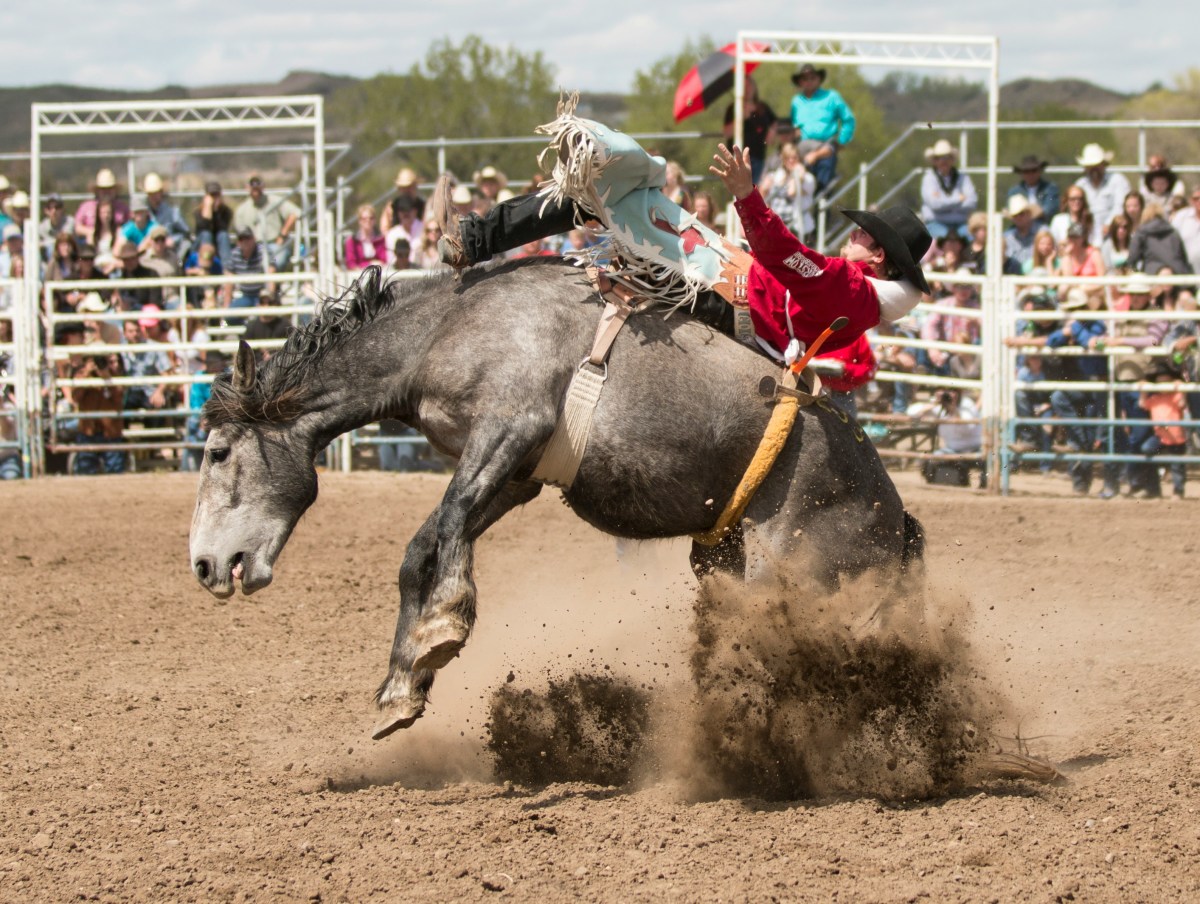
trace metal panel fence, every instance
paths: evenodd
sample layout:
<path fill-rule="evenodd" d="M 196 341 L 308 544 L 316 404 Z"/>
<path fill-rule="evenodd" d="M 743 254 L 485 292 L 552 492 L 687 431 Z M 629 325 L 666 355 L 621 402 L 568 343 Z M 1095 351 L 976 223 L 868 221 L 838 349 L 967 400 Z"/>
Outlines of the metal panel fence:
<path fill-rule="evenodd" d="M 262 275 L 144 279 L 46 281 L 41 288 L 41 319 L 45 326 L 43 386 L 46 404 L 31 413 L 50 455 L 70 455 L 67 471 L 90 474 L 92 466 L 108 471 L 136 468 L 148 455 L 169 456 L 176 466 L 187 469 L 204 443 L 199 423 L 200 407 L 206 394 L 193 389 L 209 385 L 220 370 L 205 367 L 206 356 L 217 352 L 230 360 L 248 323 L 259 317 L 284 318 L 297 325 L 318 311 L 319 276 L 315 273 L 286 272 Z M 204 309 L 169 303 L 151 318 L 171 326 L 162 341 L 145 338 L 139 322 L 147 319 L 145 311 L 62 312 L 54 310 L 56 292 L 184 291 L 232 285 L 277 283 L 283 305 Z M 250 347 L 266 353 L 283 345 L 283 338 L 249 340 Z M 109 391 L 100 397 L 88 390 Z"/>
<path fill-rule="evenodd" d="M 0 478 L 29 477 L 31 473 L 28 451 L 29 426 L 27 421 L 28 391 L 25 363 L 30 358 L 24 318 L 19 315 L 26 291 L 24 279 L 0 279 Z"/>
<path fill-rule="evenodd" d="M 890 349 L 903 349 L 917 365 L 881 370 L 874 379 L 901 400 L 858 411 L 884 457 L 899 463 L 961 462 L 994 477 L 992 489 L 1008 493 L 1025 473 L 1065 469 L 1072 478 L 1093 468 L 1126 484 L 1129 469 L 1200 465 L 1195 442 L 1163 451 L 1131 439 L 1165 426 L 1183 427 L 1190 435 L 1200 424 L 1200 382 L 1172 378 L 1169 389 L 1186 394 L 1189 413 L 1180 419 L 1153 422 L 1136 403 L 1163 386 L 1150 377 L 1132 378 L 1120 369 L 1132 358 L 1168 361 L 1194 375 L 1192 347 L 1184 354 L 1164 339 L 1169 327 L 1186 336 L 1200 332 L 1200 314 L 1190 300 L 1195 277 L 1146 278 L 1153 290 L 1179 294 L 1183 305 L 1139 311 L 1113 310 L 1113 304 L 1094 310 L 1032 309 L 1030 290 L 1046 284 L 1046 277 L 1002 277 L 996 295 L 988 278 L 961 274 L 932 274 L 930 279 L 972 288 L 972 293 L 955 293 L 915 309 L 913 321 L 892 334 L 874 333 L 868 338 L 879 356 L 887 359 Z M 188 467 L 189 456 L 203 445 L 198 423 L 199 407 L 187 398 L 192 387 L 208 385 L 214 377 L 196 366 L 200 353 L 233 354 L 248 319 L 265 315 L 300 323 L 320 312 L 320 297 L 350 283 L 356 274 L 340 271 L 328 293 L 316 274 L 282 273 L 269 277 L 282 286 L 283 305 L 240 309 L 175 307 L 153 314 L 176 330 L 168 341 L 132 344 L 119 335 L 124 324 L 144 318 L 143 312 L 64 313 L 53 310 L 56 291 L 155 287 L 178 291 L 229 283 L 262 281 L 262 276 L 55 282 L 0 281 L 3 298 L 36 300 L 0 309 L 0 382 L 5 406 L 0 412 L 0 461 L 8 462 L 7 476 L 36 476 L 47 457 L 116 454 L 134 468 L 153 455 L 157 466 Z M 346 435 L 328 450 L 327 465 L 345 470 L 378 457 L 380 448 L 425 447 L 422 437 L 369 428 Z M 175 392 L 171 405 L 93 406 L 80 412 L 71 395 L 85 389 L 145 390 L 149 386 Z M 152 375 L 87 372 L 86 358 L 161 354 L 173 362 L 164 372 Z M 1069 343 L 1050 348 L 1031 334 L 1057 328 L 1065 321 L 1108 324 L 1105 340 L 1089 348 Z M 1120 302 L 1131 277 L 1052 278 L 1056 289 L 1082 287 Z M 1017 366 L 1033 356 L 1043 361 L 1104 361 L 1084 376 L 1019 373 Z M 933 402 L 946 389 L 958 389 L 979 400 L 978 415 L 946 417 Z M 979 449 L 939 449 L 938 436 L 948 426 L 977 426 Z M 120 435 L 108 439 L 80 425 L 111 418 L 121 423 Z M 960 335 L 942 336 L 928 326 L 939 318 L 959 323 Z M 1122 335 L 1153 333 L 1154 343 L 1130 344 Z M 252 347 L 269 352 L 283 339 L 251 341 Z M 83 346 L 80 325 L 95 332 Z M 398 278 L 422 277 L 425 271 L 409 271 Z M 947 367 L 947 360 L 957 357 L 962 367 Z M 1127 325 L 1154 324 L 1152 332 Z"/>
<path fill-rule="evenodd" d="M 1002 282 L 997 333 L 989 338 L 1000 359 L 996 444 L 1004 493 L 1022 468 L 1065 469 L 1078 495 L 1089 491 L 1098 464 L 1106 498 L 1124 485 L 1135 491 L 1159 485 L 1157 469 L 1200 464 L 1194 437 L 1200 422 L 1200 382 L 1196 382 L 1196 344 L 1194 339 L 1200 326 L 1194 295 L 1196 276 L 1134 276 L 1078 277 L 1006 277 Z M 1095 300 L 1082 310 L 1039 310 L 1033 302 L 1050 281 L 1061 291 L 1080 286 Z M 1179 418 L 1153 417 L 1146 404 L 1149 394 L 1181 392 L 1187 403 Z M 1064 325 L 1104 324 L 1103 333 L 1081 344 L 1080 339 L 1047 346 L 1047 334 L 1062 336 Z M 1164 449 L 1156 434 L 1169 427 L 1183 428 L 1180 449 Z M 1158 295 L 1158 302 L 1132 310 L 1129 289 L 1139 298 Z M 1028 358 L 1037 358 L 1038 367 L 1017 367 Z M 1089 331 L 1067 325 L 1067 331 L 1086 337 Z M 1058 373 L 1047 373 L 1044 362 L 1053 362 Z"/>

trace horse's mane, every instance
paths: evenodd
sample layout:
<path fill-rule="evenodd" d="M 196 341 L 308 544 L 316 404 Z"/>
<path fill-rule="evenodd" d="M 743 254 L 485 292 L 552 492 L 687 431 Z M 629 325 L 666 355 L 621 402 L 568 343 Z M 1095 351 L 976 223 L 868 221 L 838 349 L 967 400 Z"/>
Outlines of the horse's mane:
<path fill-rule="evenodd" d="M 257 369 L 254 387 L 247 393 L 234 388 L 230 372 L 220 375 L 213 382 L 211 395 L 202 413 L 210 426 L 248 422 L 282 423 L 293 420 L 304 412 L 304 403 L 315 374 L 325 356 L 357 335 L 363 327 L 404 299 L 451 281 L 450 274 L 434 273 L 416 280 L 384 280 L 381 269 L 373 265 L 337 298 L 326 299 L 320 314 L 307 324 L 291 332 L 282 347 Z"/>
<path fill-rule="evenodd" d="M 369 267 L 342 295 L 325 301 L 318 316 L 307 324 L 291 332 L 282 347 L 257 368 L 253 387 L 244 393 L 233 385 L 231 373 L 222 374 L 213 381 L 211 395 L 203 410 L 203 416 L 211 427 L 234 423 L 287 423 L 304 414 L 324 357 L 353 339 L 368 324 L 384 313 L 417 296 L 448 287 L 469 288 L 482 281 L 520 270 L 554 269 L 579 272 L 575 265 L 559 257 L 533 257 L 499 262 L 485 267 L 475 267 L 461 274 L 457 282 L 450 271 L 432 272 L 422 278 L 385 280 L 378 266 Z"/>

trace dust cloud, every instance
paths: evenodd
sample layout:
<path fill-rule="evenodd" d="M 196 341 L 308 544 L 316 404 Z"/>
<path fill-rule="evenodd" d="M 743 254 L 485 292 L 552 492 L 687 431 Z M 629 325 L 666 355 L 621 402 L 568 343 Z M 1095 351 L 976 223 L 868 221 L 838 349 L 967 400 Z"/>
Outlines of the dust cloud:
<path fill-rule="evenodd" d="M 491 698 L 487 741 L 498 778 L 530 785 L 572 780 L 619 786 L 635 776 L 639 784 L 666 784 L 692 800 L 735 795 L 778 800 L 845 794 L 909 800 L 943 794 L 963 784 L 990 747 L 990 731 L 1006 710 L 972 663 L 971 649 L 964 635 L 970 607 L 961 592 L 930 587 L 923 577 L 898 580 L 891 575 L 867 574 L 830 593 L 784 577 L 748 584 L 716 576 L 699 585 L 691 626 L 690 679 L 645 684 L 632 673 L 598 674 L 567 668 L 541 688 L 509 683 L 496 690 Z"/>

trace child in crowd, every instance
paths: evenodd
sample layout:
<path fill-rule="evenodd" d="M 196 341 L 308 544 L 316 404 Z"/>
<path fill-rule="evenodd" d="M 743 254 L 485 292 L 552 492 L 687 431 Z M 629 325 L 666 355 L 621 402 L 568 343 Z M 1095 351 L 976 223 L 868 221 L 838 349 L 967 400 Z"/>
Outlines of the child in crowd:
<path fill-rule="evenodd" d="M 199 413 L 211 395 L 211 382 L 197 382 L 191 384 L 189 390 L 188 407 L 197 413 L 190 414 L 186 423 L 185 438 L 188 443 L 205 443 L 208 433 L 208 426 Z M 199 471 L 203 460 L 203 448 L 185 448 L 181 464 L 181 470 L 189 472 Z M 224 354 L 214 351 L 209 351 L 205 359 L 205 373 L 212 376 L 220 375 L 226 368 L 227 360 Z"/>
<path fill-rule="evenodd" d="M 1187 434 L 1186 428 L 1176 422 L 1188 419 L 1185 395 L 1177 388 L 1183 373 L 1165 360 L 1159 359 L 1148 370 L 1147 379 L 1165 386 L 1157 392 L 1144 392 L 1140 394 L 1139 403 L 1149 414 L 1154 425 L 1153 432 L 1144 442 L 1140 451 L 1149 456 L 1160 454 L 1174 456 L 1186 455 Z M 1174 462 L 1167 466 L 1170 472 L 1175 497 L 1182 499 L 1185 493 L 1186 475 L 1186 464 Z M 1173 383 L 1174 387 L 1164 385 Z"/>

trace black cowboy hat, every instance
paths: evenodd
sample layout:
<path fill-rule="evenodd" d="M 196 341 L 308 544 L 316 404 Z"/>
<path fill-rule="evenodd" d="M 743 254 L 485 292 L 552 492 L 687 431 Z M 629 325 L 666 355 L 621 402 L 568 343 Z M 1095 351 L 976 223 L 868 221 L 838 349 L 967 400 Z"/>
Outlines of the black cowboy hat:
<path fill-rule="evenodd" d="M 804 76 L 810 74 L 814 74 L 818 76 L 823 83 L 826 78 L 827 70 L 823 68 L 816 68 L 810 63 L 806 63 L 798 70 L 792 74 L 791 81 L 798 86 L 800 79 Z"/>
<path fill-rule="evenodd" d="M 924 224 L 911 209 L 901 206 L 892 206 L 878 213 L 862 210 L 842 210 L 843 214 L 872 237 L 885 251 L 888 261 L 895 265 L 908 280 L 925 294 L 931 294 L 931 290 L 919 263 L 928 250 L 932 242 L 931 236 Z"/>
<path fill-rule="evenodd" d="M 1173 190 L 1178 179 L 1178 177 L 1170 167 L 1161 167 L 1148 170 L 1144 175 L 1144 183 L 1147 189 L 1150 188 L 1152 180 L 1157 177 L 1162 177 L 1168 179 L 1168 185 L 1167 192 L 1169 193 Z"/>
<path fill-rule="evenodd" d="M 1012 167 L 1013 173 L 1020 173 L 1025 171 L 1040 170 L 1047 166 L 1048 162 L 1040 159 L 1037 155 L 1030 154 L 1025 156 L 1021 159 L 1020 163 Z"/>

